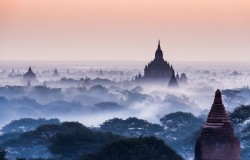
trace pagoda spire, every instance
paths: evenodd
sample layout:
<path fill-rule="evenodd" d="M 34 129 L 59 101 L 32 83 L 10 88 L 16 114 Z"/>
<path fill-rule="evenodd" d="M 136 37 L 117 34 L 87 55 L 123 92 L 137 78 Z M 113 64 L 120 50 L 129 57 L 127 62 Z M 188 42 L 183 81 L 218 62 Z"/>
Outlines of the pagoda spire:
<path fill-rule="evenodd" d="M 195 160 L 239 160 L 240 158 L 240 144 L 234 133 L 234 129 L 233 128 L 229 117 L 227 113 L 223 104 L 221 91 L 218 89 L 215 93 L 215 97 L 210 111 L 208 115 L 207 120 L 201 132 L 201 134 L 196 143 L 195 152 Z"/>
<path fill-rule="evenodd" d="M 161 49 L 160 40 L 158 42 L 158 46 L 156 51 L 155 54 L 155 60 L 158 61 L 164 61 L 163 57 L 163 53 Z"/>
<path fill-rule="evenodd" d="M 157 50 L 161 50 L 160 40 L 159 39 L 158 44 Z"/>
<path fill-rule="evenodd" d="M 175 75 L 175 72 L 172 68 L 172 75 L 170 81 L 168 85 L 168 87 L 173 88 L 179 88 L 179 85 Z"/>

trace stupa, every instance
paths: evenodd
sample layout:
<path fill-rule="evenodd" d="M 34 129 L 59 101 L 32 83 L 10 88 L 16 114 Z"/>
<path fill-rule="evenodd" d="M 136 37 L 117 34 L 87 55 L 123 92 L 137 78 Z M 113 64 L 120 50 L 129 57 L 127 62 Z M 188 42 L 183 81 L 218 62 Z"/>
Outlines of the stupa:
<path fill-rule="evenodd" d="M 58 77 L 59 75 L 59 73 L 57 69 L 55 69 L 53 75 L 54 77 Z"/>
<path fill-rule="evenodd" d="M 160 41 L 158 43 L 157 49 L 155 52 L 155 56 L 154 60 L 153 60 L 145 66 L 144 71 L 144 75 L 142 76 L 140 72 L 135 78 L 135 81 L 151 83 L 164 85 L 165 84 L 171 87 L 172 87 L 174 83 L 174 86 L 178 86 L 178 80 L 176 80 L 176 75 L 175 75 L 173 66 L 166 60 L 164 59 L 163 54 L 163 50 L 162 52 Z M 172 82 L 170 82 L 171 80 L 172 78 Z"/>
<path fill-rule="evenodd" d="M 29 67 L 28 72 L 27 72 L 23 75 L 24 79 L 36 79 L 36 74 L 32 71 L 31 67 Z"/>
<path fill-rule="evenodd" d="M 215 94 L 215 97 L 214 102 L 210 111 L 206 122 L 203 128 L 200 136 L 196 143 L 195 150 L 195 160 L 240 160 L 240 143 L 238 139 L 236 138 L 229 116 L 228 116 L 222 101 L 221 91 L 217 90 Z"/>

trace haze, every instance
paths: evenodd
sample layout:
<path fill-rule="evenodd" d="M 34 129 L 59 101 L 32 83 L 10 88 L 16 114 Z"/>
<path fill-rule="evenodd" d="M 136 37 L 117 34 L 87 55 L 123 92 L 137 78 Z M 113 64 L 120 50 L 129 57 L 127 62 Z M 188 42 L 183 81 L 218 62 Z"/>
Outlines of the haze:
<path fill-rule="evenodd" d="M 139 0 L 135 1 L 129 0 L 62 0 L 10 0 L 6 1 L 0 0 L 0 60 L 112 60 L 137 60 L 148 61 L 153 58 L 158 39 L 161 39 L 163 51 L 168 60 L 173 61 L 249 61 L 250 42 L 250 2 L 247 0 L 206 0 L 202 1 L 198 0 Z"/>

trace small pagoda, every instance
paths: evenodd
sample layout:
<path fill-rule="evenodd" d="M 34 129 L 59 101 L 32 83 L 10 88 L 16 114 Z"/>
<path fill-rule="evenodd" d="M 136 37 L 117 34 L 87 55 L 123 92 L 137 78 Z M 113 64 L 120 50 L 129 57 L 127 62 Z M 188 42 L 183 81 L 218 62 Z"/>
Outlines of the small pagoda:
<path fill-rule="evenodd" d="M 24 79 L 36 79 L 36 74 L 33 72 L 31 67 L 29 67 L 28 72 L 27 72 L 23 75 Z"/>
<path fill-rule="evenodd" d="M 200 136 L 196 143 L 195 150 L 195 160 L 240 160 L 240 143 L 238 139 L 236 137 L 229 117 L 227 113 L 223 104 L 222 99 L 221 91 L 217 90 L 215 94 L 215 97 L 214 102 L 210 111 L 206 122 L 203 128 Z"/>
<path fill-rule="evenodd" d="M 59 77 L 59 73 L 57 69 L 55 69 L 53 73 L 54 78 L 55 77 Z"/>

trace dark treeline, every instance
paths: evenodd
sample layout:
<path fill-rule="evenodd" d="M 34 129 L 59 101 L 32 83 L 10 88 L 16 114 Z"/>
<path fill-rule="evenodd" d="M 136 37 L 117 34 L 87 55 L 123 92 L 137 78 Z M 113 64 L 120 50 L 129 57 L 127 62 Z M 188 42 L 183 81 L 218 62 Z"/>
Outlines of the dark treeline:
<path fill-rule="evenodd" d="M 47 120 L 43 119 L 33 120 L 35 119 L 22 119 L 13 121 L 2 129 L 3 135 L 0 136 L 0 146 L 6 150 L 1 149 L 0 156 L 4 157 L 32 159 L 42 157 L 42 159 L 78 159 L 83 160 L 94 159 L 98 160 L 103 158 L 120 160 L 126 159 L 142 159 L 146 156 L 150 159 L 182 159 L 181 156 L 185 159 L 194 156 L 194 148 L 196 140 L 200 133 L 200 130 L 204 123 L 204 119 L 195 116 L 190 113 L 178 112 L 163 116 L 160 120 L 160 124 L 154 124 L 144 120 L 135 118 L 122 119 L 116 118 L 107 121 L 96 128 L 88 128 L 77 122 L 65 122 L 61 123 L 56 119 Z M 237 135 L 241 141 L 242 147 L 242 159 L 249 159 L 250 147 L 250 124 L 248 122 L 250 118 L 249 109 L 250 111 L 250 105 L 243 105 L 236 108 L 230 115 Z M 36 128 L 34 127 L 38 124 L 42 124 Z"/>

